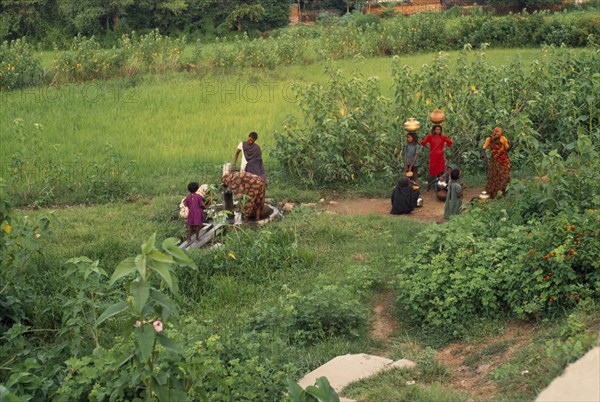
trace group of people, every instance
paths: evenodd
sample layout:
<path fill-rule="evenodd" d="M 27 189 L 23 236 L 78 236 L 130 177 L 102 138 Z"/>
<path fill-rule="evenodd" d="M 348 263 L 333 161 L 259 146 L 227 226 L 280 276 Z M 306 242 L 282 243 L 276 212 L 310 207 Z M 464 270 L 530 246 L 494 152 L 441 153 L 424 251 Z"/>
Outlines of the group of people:
<path fill-rule="evenodd" d="M 463 192 L 463 185 L 460 181 L 460 169 L 446 167 L 445 148 L 453 145 L 452 139 L 443 134 L 442 126 L 436 123 L 420 143 L 415 132 L 408 132 L 404 156 L 404 175 L 398 182 L 392 194 L 392 214 L 407 214 L 413 211 L 417 206 L 419 198 L 419 153 L 422 147 L 429 147 L 429 173 L 427 190 L 436 189 L 441 177 L 446 184 L 446 193 L 444 218 L 448 220 L 450 216 L 461 212 Z M 245 223 L 251 218 L 258 220 L 263 209 L 267 184 L 261 149 L 256 142 L 259 135 L 255 132 L 251 132 L 246 140 L 238 144 L 233 161 L 233 171 L 223 175 L 222 182 L 231 192 L 246 196 L 242 212 Z M 490 158 L 484 153 L 488 166 L 486 191 L 493 199 L 499 194 L 504 194 L 510 179 L 509 143 L 500 127 L 495 127 L 492 134 L 486 139 L 482 149 L 490 151 Z M 203 223 L 203 211 L 207 206 L 196 182 L 188 184 L 189 195 L 182 202 L 189 210 L 187 221 L 189 227 L 188 240 L 190 242 L 193 234 L 198 235 Z M 241 153 L 240 172 L 236 171 L 237 161 Z"/>
<path fill-rule="evenodd" d="M 419 143 L 416 132 L 408 132 L 404 156 L 404 177 L 400 178 L 392 194 L 392 214 L 405 214 L 410 213 L 416 208 L 419 197 L 419 188 L 418 184 L 419 172 L 419 153 L 422 147 L 429 147 L 429 173 L 427 191 L 437 188 L 440 181 L 446 185 L 442 190 L 445 194 L 445 207 L 444 218 L 448 220 L 450 216 L 461 212 L 463 192 L 463 185 L 460 181 L 461 174 L 459 168 L 447 168 L 445 157 L 445 147 L 454 145 L 449 136 L 443 135 L 443 129 L 439 124 L 435 124 L 428 135 Z M 487 137 L 483 146 L 485 159 L 488 164 L 486 191 L 492 198 L 505 194 L 507 186 L 510 180 L 510 161 L 508 155 L 510 145 L 501 127 L 496 126 L 491 135 Z M 491 156 L 488 158 L 486 152 L 489 148 Z"/>
<path fill-rule="evenodd" d="M 242 210 L 242 215 L 245 223 L 251 218 L 259 220 L 264 207 L 264 202 L 267 184 L 261 149 L 256 142 L 259 135 L 255 132 L 251 132 L 246 140 L 239 143 L 233 159 L 233 170 L 222 175 L 222 183 L 228 190 L 245 197 Z M 198 191 L 200 187 L 198 183 L 193 182 L 188 185 L 189 195 L 183 200 L 183 205 L 188 208 L 187 222 L 188 226 L 188 242 L 191 242 L 193 234 L 197 240 L 204 220 L 204 214 L 203 210 L 207 207 L 203 195 Z M 241 153 L 241 160 L 240 171 L 236 172 L 237 160 Z"/>

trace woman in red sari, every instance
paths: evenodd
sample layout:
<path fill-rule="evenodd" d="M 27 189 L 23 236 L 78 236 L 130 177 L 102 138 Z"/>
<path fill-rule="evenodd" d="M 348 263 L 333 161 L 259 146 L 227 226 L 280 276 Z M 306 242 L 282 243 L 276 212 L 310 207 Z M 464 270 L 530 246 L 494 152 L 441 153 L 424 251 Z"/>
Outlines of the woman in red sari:
<path fill-rule="evenodd" d="M 428 190 L 435 186 L 439 175 L 446 173 L 446 164 L 444 150 L 444 146 L 451 146 L 453 143 L 449 137 L 442 134 L 442 127 L 439 125 L 434 125 L 431 130 L 431 133 L 424 138 L 421 142 L 422 147 L 429 143 L 430 148 L 429 163 L 429 183 Z"/>
<path fill-rule="evenodd" d="M 500 191 L 504 195 L 508 184 L 510 180 L 510 162 L 508 156 L 509 144 L 500 127 L 495 127 L 492 135 L 486 139 L 483 148 L 485 150 L 489 148 L 491 158 L 488 162 L 488 166 L 486 190 L 491 197 L 495 199 Z"/>

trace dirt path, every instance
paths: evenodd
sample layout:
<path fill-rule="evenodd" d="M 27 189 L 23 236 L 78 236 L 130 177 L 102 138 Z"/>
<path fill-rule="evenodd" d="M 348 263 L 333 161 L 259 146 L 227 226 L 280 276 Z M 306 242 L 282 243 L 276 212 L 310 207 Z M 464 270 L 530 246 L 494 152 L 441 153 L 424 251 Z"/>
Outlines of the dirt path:
<path fill-rule="evenodd" d="M 469 344 L 458 342 L 450 344 L 437 352 L 436 359 L 448 368 L 451 374 L 450 381 L 451 387 L 460 392 L 467 392 L 473 397 L 483 400 L 490 400 L 497 396 L 498 389 L 488 374 L 513 357 L 514 352 L 528 343 L 533 336 L 534 327 L 531 323 L 521 322 L 514 322 L 509 324 L 502 333 L 491 337 L 482 342 Z M 522 369 L 522 375 L 526 375 L 528 371 Z"/>
<path fill-rule="evenodd" d="M 431 222 L 442 221 L 444 212 L 444 202 L 438 200 L 435 195 L 435 191 L 421 191 L 421 195 L 424 201 L 423 206 L 415 209 L 414 212 L 408 215 L 390 215 L 391 203 L 390 198 L 366 198 L 362 197 L 331 200 L 326 208 L 333 213 L 352 215 L 358 215 L 377 214 L 388 215 L 393 217 L 402 216 L 424 221 Z M 467 202 L 472 198 L 479 195 L 484 188 L 480 187 L 467 187 L 464 192 L 463 203 Z"/>
<path fill-rule="evenodd" d="M 371 334 L 374 339 L 381 341 L 387 344 L 391 341 L 394 333 L 397 328 L 397 323 L 392 313 L 393 293 L 389 289 L 379 295 L 373 309 L 374 318 L 371 329 Z"/>
<path fill-rule="evenodd" d="M 503 333 L 479 343 L 469 344 L 453 343 L 438 351 L 436 359 L 449 369 L 450 377 L 449 386 L 456 391 L 466 393 L 471 397 L 480 398 L 484 400 L 491 399 L 497 396 L 498 391 L 495 384 L 489 378 L 489 372 L 498 367 L 512 356 L 513 351 L 525 344 L 532 335 L 533 329 L 531 325 L 520 323 L 512 323 Z M 402 216 L 427 222 L 443 222 L 444 202 L 437 200 L 436 196 L 434 191 L 426 192 L 422 191 L 421 195 L 424 201 L 423 206 L 408 215 L 390 215 L 391 203 L 390 198 L 368 198 L 364 197 L 350 198 L 343 198 L 327 201 L 327 208 L 330 213 L 353 215 L 363 215 L 372 214 L 385 215 L 394 218 Z M 393 342 L 398 325 L 392 312 L 393 294 L 392 290 L 385 290 L 376 298 L 373 308 L 373 321 L 371 325 L 371 337 L 388 345 Z M 473 187 L 465 189 L 463 202 L 467 202 L 481 193 L 484 187 Z M 499 349 L 493 354 L 493 349 Z"/>

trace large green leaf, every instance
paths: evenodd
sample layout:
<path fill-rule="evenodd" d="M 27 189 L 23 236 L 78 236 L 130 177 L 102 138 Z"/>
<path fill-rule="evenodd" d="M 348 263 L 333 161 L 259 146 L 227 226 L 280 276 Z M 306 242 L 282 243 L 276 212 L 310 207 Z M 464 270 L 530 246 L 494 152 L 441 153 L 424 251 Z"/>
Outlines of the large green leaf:
<path fill-rule="evenodd" d="M 155 249 L 156 233 L 155 233 L 151 235 L 147 242 L 142 245 L 142 252 L 143 254 L 147 254 L 151 252 L 151 250 Z"/>
<path fill-rule="evenodd" d="M 287 380 L 288 386 L 288 391 L 292 401 L 295 402 L 303 402 L 307 401 L 307 397 L 305 392 L 300 385 L 288 378 Z"/>
<path fill-rule="evenodd" d="M 179 387 L 173 385 L 175 384 L 161 384 L 162 379 L 156 374 L 152 376 L 153 389 L 158 400 L 162 402 L 165 401 L 167 402 L 172 401 L 183 401 L 188 400 L 188 396 L 178 383 Z M 171 382 L 175 382 L 175 380 L 171 378 Z"/>
<path fill-rule="evenodd" d="M 136 260 L 132 257 L 128 257 L 119 263 L 116 268 L 109 282 L 110 285 L 114 284 L 114 282 L 122 277 L 126 276 L 130 274 L 136 270 Z"/>
<path fill-rule="evenodd" d="M 0 384 L 0 399 L 1 401 L 10 402 L 19 402 L 22 400 L 14 394 L 10 392 L 7 388 Z"/>
<path fill-rule="evenodd" d="M 156 261 L 162 262 L 164 263 L 173 264 L 175 263 L 174 259 L 170 256 L 163 253 L 158 250 L 153 250 L 150 252 L 148 257 Z"/>
<path fill-rule="evenodd" d="M 146 278 L 146 257 L 144 254 L 140 254 L 135 257 L 135 262 L 136 268 L 141 277 Z"/>
<path fill-rule="evenodd" d="M 159 274 L 166 283 L 170 290 L 173 291 L 173 284 L 170 270 L 168 264 L 163 263 L 156 261 L 148 261 L 148 268 L 155 272 Z"/>
<path fill-rule="evenodd" d="M 135 329 L 135 334 L 141 356 L 144 361 L 148 361 L 152 354 L 156 333 L 152 324 L 143 324 L 142 326 Z"/>
<path fill-rule="evenodd" d="M 177 263 L 182 266 L 186 266 L 194 269 L 198 268 L 194 262 L 187 254 L 184 250 L 180 249 L 177 245 L 178 240 L 174 238 L 168 238 L 163 241 L 162 246 L 165 251 L 174 258 Z"/>
<path fill-rule="evenodd" d="M 126 301 L 121 301 L 119 302 L 114 304 L 108 307 L 98 318 L 96 322 L 96 326 L 100 325 L 101 323 L 107 319 L 128 309 L 129 305 Z"/>
<path fill-rule="evenodd" d="M 171 313 L 177 313 L 177 307 L 173 301 L 166 295 L 154 289 L 151 289 L 150 294 L 150 298 L 161 306 L 163 307 L 162 318 L 166 321 Z"/>
<path fill-rule="evenodd" d="M 340 400 L 338 395 L 335 390 L 331 386 L 327 378 L 328 377 L 323 376 L 319 377 L 316 381 L 316 385 L 325 393 L 327 397 L 327 401 L 332 402 L 339 402 Z"/>
<path fill-rule="evenodd" d="M 133 306 L 138 314 L 141 314 L 144 306 L 149 298 L 150 286 L 147 281 L 139 279 L 131 283 L 130 287 L 130 291 L 133 297 Z"/>
<path fill-rule="evenodd" d="M 167 337 L 165 334 L 161 333 L 158 337 L 159 343 L 168 350 L 172 351 L 178 354 L 183 355 L 183 352 L 177 343 L 173 340 Z"/>

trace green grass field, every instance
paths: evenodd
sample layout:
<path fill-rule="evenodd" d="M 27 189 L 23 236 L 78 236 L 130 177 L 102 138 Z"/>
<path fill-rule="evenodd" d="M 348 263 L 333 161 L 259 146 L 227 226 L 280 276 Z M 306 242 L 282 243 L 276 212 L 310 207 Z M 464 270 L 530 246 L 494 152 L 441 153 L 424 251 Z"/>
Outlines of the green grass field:
<path fill-rule="evenodd" d="M 43 126 L 44 143 L 48 146 L 56 146 L 65 163 L 77 160 L 94 161 L 105 143 L 111 143 L 126 159 L 136 161 L 145 172 L 156 177 L 169 176 L 202 163 L 220 164 L 231 160 L 237 143 L 251 131 L 256 131 L 260 134 L 259 143 L 263 146 L 265 160 L 269 161 L 268 149 L 273 145 L 273 133 L 281 128 L 286 115 L 298 112 L 292 83 L 327 82 L 326 67 L 340 69 L 347 75 L 379 76 L 383 93 L 392 96 L 391 58 L 321 62 L 305 66 L 278 67 L 274 70 L 254 69 L 211 71 L 202 75 L 186 72 L 150 76 L 134 79 L 119 79 L 51 87 L 44 87 L 1 93 L 3 106 L 0 110 L 0 138 L 3 145 L 0 151 L 0 162 L 5 163 L 18 146 L 13 135 L 13 119 L 22 118 L 29 129 L 37 122 Z M 499 65 L 508 63 L 515 57 L 520 57 L 526 66 L 539 55 L 540 50 L 486 50 L 490 62 Z M 401 58 L 402 62 L 416 69 L 433 59 L 434 53 Z M 453 61 L 456 53 L 451 53 Z"/>

